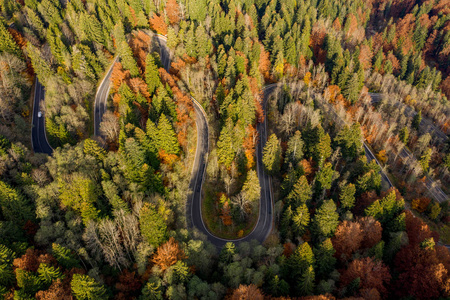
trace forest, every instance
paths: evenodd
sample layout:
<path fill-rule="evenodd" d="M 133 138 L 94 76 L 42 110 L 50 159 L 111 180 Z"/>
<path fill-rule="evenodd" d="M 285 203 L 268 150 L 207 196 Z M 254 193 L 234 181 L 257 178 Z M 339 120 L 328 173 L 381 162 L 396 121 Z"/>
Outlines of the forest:
<path fill-rule="evenodd" d="M 450 179 L 450 0 L 27 0 L 0 0 L 0 297 L 10 300 L 91 299 L 331 299 L 450 299 L 450 218 L 448 202 Z M 51 155 L 34 152 L 32 136 L 34 95 L 38 80 L 46 89 L 38 111 L 45 113 L 45 136 L 54 151 Z M 208 144 L 200 184 L 191 178 L 196 171 L 198 147 L 203 128 L 198 125 L 197 104 L 206 118 Z M 192 181 L 197 183 L 201 197 L 201 218 L 208 235 L 191 225 Z M 95 134 L 95 99 L 105 77 L 109 86 L 106 110 Z M 262 200 L 270 202 L 270 229 L 263 240 L 249 239 L 265 213 Z M 162 42 L 170 52 L 170 67 L 161 52 Z M 224 241 L 220 247 L 211 241 L 210 235 Z"/>

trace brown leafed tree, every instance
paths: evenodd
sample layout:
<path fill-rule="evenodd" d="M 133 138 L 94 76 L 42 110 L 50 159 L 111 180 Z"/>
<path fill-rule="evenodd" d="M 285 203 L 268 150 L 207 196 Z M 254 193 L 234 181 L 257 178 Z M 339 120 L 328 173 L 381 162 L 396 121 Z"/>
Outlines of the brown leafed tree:
<path fill-rule="evenodd" d="M 410 245 L 404 247 L 396 254 L 395 263 L 396 271 L 401 273 L 396 283 L 395 291 L 397 296 L 401 297 L 408 296 L 412 296 L 418 299 L 435 299 L 441 296 L 448 296 L 448 271 L 443 264 L 439 260 L 435 249 L 428 248 L 424 249 L 419 245 Z"/>
<path fill-rule="evenodd" d="M 170 24 L 178 24 L 178 23 L 180 20 L 180 9 L 178 4 L 176 0 L 168 0 L 166 4 L 165 11 L 166 9 L 166 14 L 169 20 Z"/>
<path fill-rule="evenodd" d="M 153 262 L 158 266 L 164 271 L 169 267 L 173 265 L 178 261 L 186 258 L 184 251 L 180 247 L 177 241 L 172 237 L 167 242 L 159 246 L 156 253 L 153 258 Z"/>
<path fill-rule="evenodd" d="M 360 281 L 359 287 L 361 290 L 368 289 L 376 289 L 383 297 L 387 296 L 387 286 L 389 285 L 391 278 L 388 267 L 384 265 L 383 261 L 373 261 L 371 257 L 366 257 L 368 258 L 357 259 L 351 262 L 346 270 L 343 271 L 340 279 L 342 287 L 349 285 L 352 281 L 359 277 Z"/>
<path fill-rule="evenodd" d="M 333 246 L 336 251 L 335 256 L 342 261 L 346 261 L 351 258 L 352 253 L 359 249 L 361 245 L 363 238 L 363 232 L 359 223 L 348 221 L 344 221 L 337 227 L 335 235 L 332 239 Z"/>
<path fill-rule="evenodd" d="M 260 290 L 253 284 L 249 285 L 240 285 L 237 289 L 233 291 L 233 293 L 229 299 L 232 300 L 263 300 L 264 296 Z"/>
<path fill-rule="evenodd" d="M 361 226 L 361 227 L 363 234 L 362 247 L 365 248 L 370 248 L 374 246 L 379 242 L 381 241 L 382 235 L 382 227 L 380 223 L 372 217 L 370 215 L 369 217 L 365 217 L 358 220 L 358 221 Z"/>
<path fill-rule="evenodd" d="M 54 299 L 63 300 L 73 300 L 74 298 L 71 293 L 70 287 L 68 288 L 64 286 L 62 280 L 58 279 L 52 283 L 50 287 L 46 290 L 37 292 L 35 296 L 37 300 L 56 300 Z"/>

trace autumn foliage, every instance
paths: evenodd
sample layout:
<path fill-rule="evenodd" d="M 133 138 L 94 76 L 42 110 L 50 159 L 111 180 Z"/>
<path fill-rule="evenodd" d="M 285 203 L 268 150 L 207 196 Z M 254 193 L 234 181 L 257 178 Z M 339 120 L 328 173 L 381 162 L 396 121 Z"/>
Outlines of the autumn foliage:
<path fill-rule="evenodd" d="M 167 242 L 159 246 L 152 260 L 156 265 L 160 267 L 163 271 L 173 265 L 178 261 L 187 258 L 184 252 L 181 248 L 177 241 L 172 237 Z"/>
<path fill-rule="evenodd" d="M 180 20 L 180 9 L 178 4 L 176 0 L 168 0 L 166 4 L 165 11 L 166 9 L 166 14 L 169 20 L 170 24 L 177 24 Z"/>
<path fill-rule="evenodd" d="M 149 21 L 151 28 L 157 32 L 163 35 L 167 35 L 168 29 L 168 27 L 164 20 L 165 19 L 161 16 L 156 15 L 158 14 L 153 14 L 153 16 Z"/>
<path fill-rule="evenodd" d="M 387 294 L 387 288 L 390 282 L 391 278 L 388 267 L 384 265 L 384 263 L 380 261 L 374 261 L 371 257 L 361 259 L 357 259 L 351 262 L 346 270 L 344 270 L 342 274 L 340 279 L 343 286 L 347 286 L 354 280 L 357 278 L 360 278 L 360 282 L 359 287 L 362 290 L 372 289 L 376 289 L 380 294 L 386 296 Z"/>
<path fill-rule="evenodd" d="M 252 285 L 240 285 L 233 293 L 228 299 L 231 300 L 263 300 L 264 298 L 263 294 L 262 293 L 255 285 L 251 284 Z"/>

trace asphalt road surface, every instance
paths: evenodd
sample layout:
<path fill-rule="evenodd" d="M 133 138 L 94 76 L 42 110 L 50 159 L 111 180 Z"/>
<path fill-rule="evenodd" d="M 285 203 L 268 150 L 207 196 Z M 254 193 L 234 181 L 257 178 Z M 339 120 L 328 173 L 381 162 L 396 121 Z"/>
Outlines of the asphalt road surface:
<path fill-rule="evenodd" d="M 445 134 L 427 118 L 423 117 L 419 126 L 422 132 L 426 132 L 442 142 L 448 141 L 448 136 Z M 430 194 L 434 199 L 440 203 L 447 201 L 449 198 L 443 191 L 435 182 L 433 179 L 428 176 L 426 176 L 425 184 Z M 412 153 L 404 147 L 400 152 L 400 156 L 405 162 L 408 160 L 417 160 Z M 372 99 L 372 104 L 382 101 L 382 94 L 378 93 L 369 93 Z M 417 113 L 411 107 L 407 106 L 404 112 L 407 117 L 413 118 Z M 396 103 L 396 105 L 401 105 L 401 103 Z"/>
<path fill-rule="evenodd" d="M 208 230 L 203 220 L 201 211 L 202 195 L 202 186 L 206 169 L 209 141 L 209 132 L 206 114 L 201 106 L 195 99 L 191 97 L 193 101 L 196 119 L 197 133 L 197 148 L 192 173 L 191 181 L 189 186 L 191 192 L 186 207 L 188 228 L 196 228 L 199 232 L 203 233 L 212 244 L 220 248 L 230 241 L 237 243 L 254 240 L 261 242 L 265 240 L 272 230 L 273 218 L 273 210 L 271 186 L 271 178 L 265 173 L 262 162 L 262 150 L 267 139 L 267 122 L 258 124 L 257 129 L 261 138 L 259 140 L 257 147 L 257 172 L 261 187 L 261 195 L 258 221 L 255 227 L 249 235 L 240 239 L 232 240 L 223 239 L 215 236 Z M 158 35 L 155 37 L 159 46 L 159 50 L 161 61 L 165 69 L 169 71 L 170 65 L 170 52 L 167 47 L 165 37 Z M 267 87 L 264 91 L 264 107 L 267 102 L 268 96 L 273 90 L 275 86 Z"/>
<path fill-rule="evenodd" d="M 35 86 L 34 99 L 32 121 L 32 131 L 31 135 L 32 139 L 32 146 L 35 153 L 45 153 L 51 156 L 53 150 L 48 141 L 46 136 L 45 125 L 45 118 L 44 111 L 41 111 L 41 117 L 39 117 L 39 113 L 41 105 L 44 100 L 45 92 L 44 88 L 36 77 Z"/>

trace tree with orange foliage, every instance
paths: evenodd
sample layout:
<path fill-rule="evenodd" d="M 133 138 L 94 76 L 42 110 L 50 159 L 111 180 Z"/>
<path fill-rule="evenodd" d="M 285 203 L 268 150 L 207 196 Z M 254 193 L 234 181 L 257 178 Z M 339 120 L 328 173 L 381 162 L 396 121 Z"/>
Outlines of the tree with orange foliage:
<path fill-rule="evenodd" d="M 263 300 L 264 296 L 260 290 L 253 284 L 247 286 L 245 285 L 240 285 L 237 289 L 233 291 L 233 294 L 228 298 L 231 300 Z"/>
<path fill-rule="evenodd" d="M 360 248 L 363 237 L 363 232 L 359 223 L 355 222 L 347 221 L 343 221 L 336 229 L 335 235 L 332 239 L 333 246 L 336 251 L 335 256 L 342 261 L 345 261 L 351 258 L 351 256 L 354 252 Z"/>
<path fill-rule="evenodd" d="M 167 36 L 168 27 L 164 20 L 165 19 L 161 16 L 159 16 L 155 13 L 154 13 L 152 18 L 150 18 L 149 22 L 152 29 L 161 34 L 165 36 L 166 34 Z"/>
<path fill-rule="evenodd" d="M 187 258 L 184 252 L 180 247 L 177 241 L 172 237 L 167 242 L 159 246 L 156 253 L 153 258 L 152 261 L 164 271 L 168 268 L 176 263 L 177 261 L 182 260 Z"/>
<path fill-rule="evenodd" d="M 170 24 L 178 24 L 178 23 L 180 20 L 180 9 L 178 4 L 176 0 L 168 0 L 165 7 L 166 14 L 169 20 Z"/>
<path fill-rule="evenodd" d="M 448 99 L 450 99 L 450 74 L 449 77 L 448 75 L 444 81 L 443 80 L 440 87 Z"/>
<path fill-rule="evenodd" d="M 125 82 L 129 80 L 131 76 L 129 70 L 124 70 L 121 63 L 120 62 L 116 62 L 113 67 L 113 69 L 110 80 L 112 84 L 112 93 L 116 93 L 119 89 L 123 82 Z"/>
<path fill-rule="evenodd" d="M 360 48 L 360 53 L 358 58 L 364 70 L 370 69 L 372 65 L 373 52 L 372 52 L 371 48 L 367 45 L 363 44 Z"/>
<path fill-rule="evenodd" d="M 382 235 L 382 229 L 383 231 L 381 224 L 376 220 L 372 217 L 371 216 L 367 217 L 359 218 L 358 222 L 361 226 L 361 228 L 363 235 L 363 239 L 361 244 L 363 248 L 371 248 L 381 241 Z"/>
<path fill-rule="evenodd" d="M 338 17 L 337 17 L 333 22 L 332 26 L 334 30 L 337 30 L 335 31 L 340 32 L 342 27 L 341 23 Z"/>
<path fill-rule="evenodd" d="M 387 296 L 387 286 L 389 285 L 391 278 L 388 267 L 384 265 L 383 261 L 373 261 L 371 257 L 366 257 L 368 258 L 357 259 L 351 262 L 346 270 L 343 271 L 340 278 L 341 286 L 343 287 L 347 286 L 355 280 L 355 279 L 360 278 L 359 288 L 362 290 L 365 289 L 376 289 L 383 297 Z"/>
<path fill-rule="evenodd" d="M 261 50 L 259 62 L 259 70 L 260 72 L 263 76 L 266 82 L 270 80 L 270 68 L 271 70 L 270 63 L 270 53 L 264 49 L 264 48 L 262 45 L 260 46 Z"/>
<path fill-rule="evenodd" d="M 422 197 L 421 198 L 417 198 L 413 200 L 411 204 L 412 208 L 421 213 L 425 212 L 431 202 L 431 200 L 430 198 Z"/>
<path fill-rule="evenodd" d="M 324 93 L 324 97 L 330 102 L 333 103 L 336 101 L 336 97 L 341 93 L 341 89 L 336 85 L 330 85 L 325 89 Z"/>

